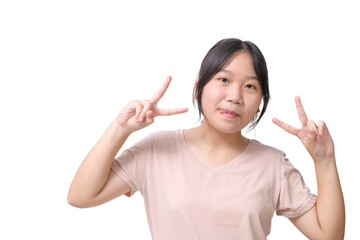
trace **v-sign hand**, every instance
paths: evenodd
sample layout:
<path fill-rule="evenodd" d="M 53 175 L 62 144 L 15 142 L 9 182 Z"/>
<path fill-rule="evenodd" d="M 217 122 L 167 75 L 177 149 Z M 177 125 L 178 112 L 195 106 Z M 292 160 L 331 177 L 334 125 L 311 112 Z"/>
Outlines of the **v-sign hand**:
<path fill-rule="evenodd" d="M 326 125 L 323 121 L 319 121 L 317 126 L 314 121 L 308 120 L 308 119 L 301 102 L 300 97 L 297 96 L 295 99 L 296 106 L 299 118 L 302 125 L 300 129 L 283 122 L 277 118 L 273 118 L 273 122 L 281 128 L 287 132 L 299 138 L 303 144 L 314 160 L 332 159 L 334 156 L 334 144 L 328 129 Z"/>
<path fill-rule="evenodd" d="M 128 103 L 119 114 L 116 119 L 117 123 L 126 130 L 130 133 L 138 130 L 150 125 L 154 122 L 154 118 L 158 116 L 167 116 L 171 115 L 184 113 L 188 111 L 188 108 L 159 108 L 157 105 L 165 93 L 168 88 L 171 81 L 171 76 L 168 76 L 163 84 L 150 100 L 134 100 Z"/>
<path fill-rule="evenodd" d="M 183 113 L 188 111 L 188 108 L 159 108 L 158 109 L 157 104 L 163 96 L 168 88 L 172 78 L 170 77 L 172 76 L 168 76 L 165 81 L 161 87 L 153 96 L 150 100 L 150 103 L 154 104 L 154 106 L 156 106 L 154 114 L 154 117 L 159 116 L 166 116 Z M 139 116 L 145 118 L 145 116 L 143 114 Z"/>

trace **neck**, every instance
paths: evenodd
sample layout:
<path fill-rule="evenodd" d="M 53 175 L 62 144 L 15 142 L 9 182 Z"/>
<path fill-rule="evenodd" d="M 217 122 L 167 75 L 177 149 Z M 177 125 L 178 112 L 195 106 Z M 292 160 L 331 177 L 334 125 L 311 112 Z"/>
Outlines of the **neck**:
<path fill-rule="evenodd" d="M 200 145 L 206 146 L 210 149 L 215 149 L 219 147 L 220 146 L 227 147 L 231 148 L 232 147 L 246 146 L 248 143 L 248 139 L 242 136 L 241 131 L 240 132 L 230 133 L 221 132 L 214 128 L 204 120 L 200 126 L 194 129 L 196 131 L 196 135 L 200 138 L 197 139 L 202 139 L 202 144 Z"/>

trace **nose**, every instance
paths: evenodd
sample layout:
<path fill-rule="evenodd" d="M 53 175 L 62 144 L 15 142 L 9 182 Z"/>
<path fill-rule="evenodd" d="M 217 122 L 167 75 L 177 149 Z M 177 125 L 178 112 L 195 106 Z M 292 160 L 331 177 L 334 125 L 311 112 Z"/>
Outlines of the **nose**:
<path fill-rule="evenodd" d="M 242 94 L 240 89 L 235 87 L 231 87 L 233 88 L 229 88 L 227 92 L 227 96 L 226 101 L 236 104 L 241 104 L 243 100 L 242 99 Z"/>

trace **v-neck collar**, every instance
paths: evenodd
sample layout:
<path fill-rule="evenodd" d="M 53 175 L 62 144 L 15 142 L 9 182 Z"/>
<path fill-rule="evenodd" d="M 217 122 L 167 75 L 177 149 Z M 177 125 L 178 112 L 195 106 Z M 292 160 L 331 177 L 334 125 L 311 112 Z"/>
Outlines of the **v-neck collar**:
<path fill-rule="evenodd" d="M 228 162 L 217 167 L 212 168 L 206 165 L 197 158 L 191 150 L 185 138 L 184 133 L 184 129 L 179 129 L 178 132 L 181 141 L 184 146 L 184 148 L 187 153 L 191 158 L 198 166 L 201 169 L 208 172 L 218 172 L 232 166 L 234 164 L 242 159 L 243 159 L 244 155 L 246 155 L 250 148 L 253 143 L 253 139 L 252 141 L 251 138 L 248 144 L 244 150 L 238 155 L 234 158 Z"/>

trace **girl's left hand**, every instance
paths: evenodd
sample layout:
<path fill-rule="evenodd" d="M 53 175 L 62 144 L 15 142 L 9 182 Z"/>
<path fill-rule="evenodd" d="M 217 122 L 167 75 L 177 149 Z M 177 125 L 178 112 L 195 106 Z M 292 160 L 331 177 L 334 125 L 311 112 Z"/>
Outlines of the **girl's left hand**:
<path fill-rule="evenodd" d="M 320 161 L 334 158 L 334 144 L 328 129 L 326 125 L 323 121 L 319 121 L 317 126 L 314 121 L 309 121 L 307 117 L 303 107 L 301 103 L 300 97 L 296 96 L 295 99 L 297 110 L 302 126 L 300 129 L 296 128 L 276 118 L 273 118 L 273 122 L 287 132 L 299 138 L 307 150 L 310 154 L 314 161 Z"/>

